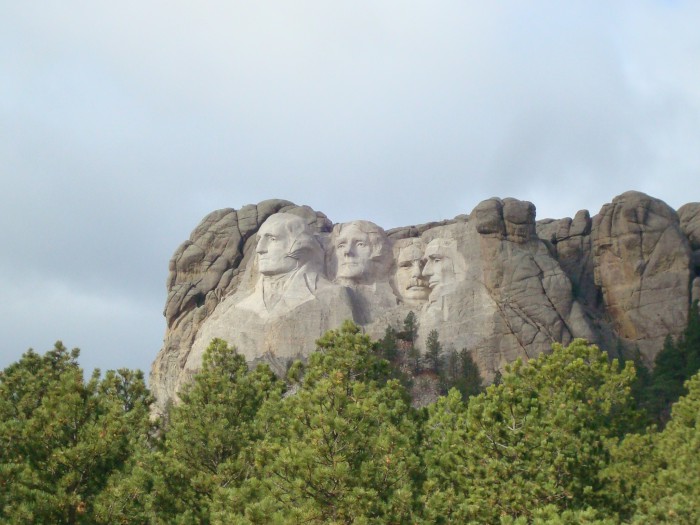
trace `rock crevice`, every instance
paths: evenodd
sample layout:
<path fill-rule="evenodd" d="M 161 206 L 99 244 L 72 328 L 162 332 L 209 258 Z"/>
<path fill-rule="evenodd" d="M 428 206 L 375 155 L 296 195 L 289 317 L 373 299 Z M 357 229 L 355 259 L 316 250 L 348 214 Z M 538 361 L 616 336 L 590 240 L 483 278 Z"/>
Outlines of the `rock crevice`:
<path fill-rule="evenodd" d="M 315 349 L 314 339 L 349 317 L 371 335 L 380 338 L 388 324 L 398 328 L 409 311 L 415 312 L 420 327 L 416 344 L 422 349 L 431 330 L 438 330 L 443 347 L 471 352 L 485 381 L 490 381 L 505 365 L 518 357 L 528 359 L 549 351 L 552 341 L 568 343 L 578 336 L 611 348 L 638 349 L 649 365 L 669 334 L 676 337 L 685 326 L 690 301 L 700 297 L 700 203 L 689 203 L 675 211 L 659 200 L 638 192 L 626 192 L 602 207 L 594 217 L 582 209 L 572 218 L 536 220 L 536 206 L 523 200 L 492 198 L 479 203 L 469 215 L 386 231 L 367 220 L 334 225 L 324 214 L 285 200 L 270 200 L 236 210 L 229 208 L 209 213 L 175 252 L 170 262 L 164 314 L 167 326 L 163 345 L 152 366 L 150 385 L 157 398 L 157 410 L 161 412 L 201 365 L 201 354 L 211 338 L 220 336 L 236 346 L 252 365 L 265 360 L 281 374 L 292 359 L 303 358 Z"/>

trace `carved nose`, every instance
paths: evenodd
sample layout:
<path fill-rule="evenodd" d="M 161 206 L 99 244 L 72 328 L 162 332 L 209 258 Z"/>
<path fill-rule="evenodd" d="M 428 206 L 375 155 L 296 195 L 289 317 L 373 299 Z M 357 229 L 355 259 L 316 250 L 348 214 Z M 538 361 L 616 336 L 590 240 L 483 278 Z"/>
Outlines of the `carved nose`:
<path fill-rule="evenodd" d="M 411 277 L 415 278 L 419 278 L 421 275 L 421 269 L 419 264 L 415 263 L 412 266 Z"/>

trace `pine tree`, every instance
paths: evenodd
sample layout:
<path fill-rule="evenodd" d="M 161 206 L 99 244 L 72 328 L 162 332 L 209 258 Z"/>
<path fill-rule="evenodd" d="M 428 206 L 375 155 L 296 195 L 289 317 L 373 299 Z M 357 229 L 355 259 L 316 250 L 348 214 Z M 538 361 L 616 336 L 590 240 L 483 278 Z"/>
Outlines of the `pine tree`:
<path fill-rule="evenodd" d="M 479 394 L 482 390 L 482 382 L 478 367 L 474 361 L 471 353 L 466 349 L 462 349 L 459 353 L 460 376 L 455 385 L 462 395 L 465 400 L 471 397 Z"/>
<path fill-rule="evenodd" d="M 448 353 L 445 362 L 444 372 L 441 374 L 442 384 L 442 390 L 445 394 L 452 388 L 456 389 L 461 393 L 464 400 L 466 400 L 470 397 L 479 394 L 482 390 L 482 382 L 478 367 L 474 361 L 469 351 L 465 348 L 459 352 L 452 350 Z"/>
<path fill-rule="evenodd" d="M 632 471 L 626 480 L 628 486 L 639 487 L 636 491 L 636 511 L 632 523 L 638 524 L 653 523 L 693 524 L 700 523 L 700 374 L 697 374 L 686 383 L 687 395 L 683 397 L 673 406 L 671 418 L 663 432 L 654 436 L 653 447 L 648 446 L 634 459 L 638 464 L 641 460 L 646 467 L 644 472 Z"/>
<path fill-rule="evenodd" d="M 492 384 L 496 386 L 502 384 L 503 378 L 502 372 L 500 370 L 496 370 Z"/>
<path fill-rule="evenodd" d="M 0 521 L 7 523 L 60 523 L 71 524 L 95 522 L 95 501 L 113 475 L 117 474 L 131 458 L 136 442 L 146 438 L 151 428 L 148 417 L 150 400 L 141 373 L 127 370 L 109 371 L 102 380 L 98 369 L 86 383 L 77 361 L 80 350 L 68 351 L 59 341 L 52 350 L 41 356 L 30 350 L 17 362 L 0 373 L 0 517 Z"/>
<path fill-rule="evenodd" d="M 217 504 L 216 523 L 406 523 L 413 511 L 414 489 L 413 481 L 418 463 L 416 452 L 416 426 L 406 391 L 394 380 L 388 380 L 386 362 L 378 360 L 372 353 L 372 343 L 355 325 L 346 323 L 340 330 L 327 333 L 318 343 L 321 351 L 310 356 L 306 376 L 296 395 L 267 404 L 261 414 L 260 427 L 266 438 L 257 444 L 255 457 L 259 472 L 239 489 L 225 490 Z"/>
<path fill-rule="evenodd" d="M 406 316 L 404 320 L 403 326 L 403 330 L 398 334 L 398 337 L 405 341 L 412 343 L 415 343 L 417 337 L 418 331 L 418 325 L 417 318 L 414 312 L 410 311 Z"/>
<path fill-rule="evenodd" d="M 628 431 L 635 414 L 634 405 L 628 391 L 635 375 L 632 365 L 620 371 L 616 361 L 609 362 L 606 354 L 582 340 L 576 340 L 566 348 L 555 344 L 553 354 L 541 356 L 525 365 L 519 361 L 510 366 L 500 385 L 489 387 L 485 393 L 471 398 L 466 409 L 456 389 L 432 408 L 426 427 L 426 458 L 427 478 L 425 496 L 427 517 L 437 523 L 464 522 L 501 523 L 504 518 L 532 520 L 540 513 L 558 515 L 566 511 L 585 512 L 590 508 L 606 512 L 608 501 L 600 474 L 609 461 L 609 440 L 618 439 Z"/>
<path fill-rule="evenodd" d="M 416 376 L 422 373 L 423 369 L 423 356 L 422 356 L 419 348 L 414 344 L 409 344 L 407 352 L 407 361 L 409 369 L 409 374 Z"/>
<path fill-rule="evenodd" d="M 659 411 L 655 407 L 658 400 L 654 398 L 651 392 L 652 382 L 652 375 L 648 368 L 644 364 L 639 347 L 636 347 L 632 361 L 634 365 L 636 376 L 635 380 L 631 388 L 631 394 L 635 402 L 638 409 L 640 409 L 639 430 L 643 431 L 655 418 L 651 416 Z"/>
<path fill-rule="evenodd" d="M 180 402 L 172 406 L 168 426 L 159 445 L 152 449 L 142 449 L 130 472 L 111 487 L 107 497 L 101 502 L 100 523 L 156 523 L 181 525 L 210 523 L 211 505 L 218 491 L 225 487 L 238 487 L 250 475 L 253 460 L 251 454 L 252 443 L 262 438 L 256 426 L 256 415 L 269 397 L 280 398 L 282 384 L 265 364 L 249 371 L 244 357 L 220 339 L 214 339 L 204 354 L 201 370 L 180 394 Z"/>
<path fill-rule="evenodd" d="M 414 312 L 410 311 L 405 317 L 403 325 L 403 330 L 397 334 L 398 339 L 405 342 L 406 352 L 406 363 L 408 367 L 407 374 L 415 376 L 422 372 L 422 357 L 419 349 L 415 344 L 418 334 L 418 325 L 417 318 Z"/>
<path fill-rule="evenodd" d="M 399 351 L 399 336 L 396 330 L 392 326 L 387 326 L 383 338 L 375 343 L 375 353 L 379 358 L 387 360 L 389 365 L 389 374 L 392 379 L 397 379 L 406 389 L 410 390 L 412 383 L 411 377 L 405 371 L 406 355 Z"/>
<path fill-rule="evenodd" d="M 440 373 L 442 370 L 442 346 L 439 340 L 439 334 L 437 330 L 431 330 L 426 340 L 426 352 L 425 359 L 428 366 L 433 372 Z"/>
<path fill-rule="evenodd" d="M 394 365 L 397 363 L 398 355 L 397 332 L 393 327 L 387 325 L 384 336 L 378 343 L 379 356 L 382 358 L 387 360 L 390 364 Z"/>
<path fill-rule="evenodd" d="M 669 420 L 672 404 L 678 400 L 680 396 L 687 392 L 684 383 L 700 369 L 700 315 L 698 311 L 698 304 L 696 300 L 690 308 L 686 329 L 676 342 L 670 336 L 666 338 L 663 349 L 656 357 L 648 389 L 641 396 L 653 419 L 662 426 Z"/>
<path fill-rule="evenodd" d="M 700 307 L 697 299 L 692 305 L 689 312 L 687 328 L 684 331 L 682 340 L 684 346 L 683 350 L 686 357 L 686 365 L 685 374 L 688 379 L 694 376 L 700 369 Z"/>

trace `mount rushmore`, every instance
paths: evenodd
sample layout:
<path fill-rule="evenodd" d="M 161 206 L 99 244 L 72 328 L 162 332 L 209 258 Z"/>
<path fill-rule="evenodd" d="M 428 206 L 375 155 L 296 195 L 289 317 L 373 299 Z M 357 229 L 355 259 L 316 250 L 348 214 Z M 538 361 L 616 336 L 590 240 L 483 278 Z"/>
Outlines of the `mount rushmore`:
<path fill-rule="evenodd" d="M 518 356 L 526 360 L 548 351 L 553 342 L 567 343 L 579 336 L 609 349 L 637 350 L 649 366 L 668 335 L 676 336 L 685 328 L 689 304 L 700 297 L 700 203 L 689 203 L 676 211 L 661 201 L 639 192 L 626 192 L 605 205 L 594 218 L 584 209 L 571 218 L 536 220 L 534 204 L 520 200 L 491 198 L 482 202 L 469 214 L 434 223 L 388 230 L 364 219 L 335 225 L 323 213 L 282 200 L 271 200 L 239 209 L 222 209 L 207 215 L 170 259 L 165 312 L 167 327 L 163 345 L 152 366 L 150 384 L 161 412 L 200 368 L 203 353 L 212 338 L 219 337 L 234 345 L 251 365 L 265 361 L 280 375 L 292 361 L 315 351 L 315 341 L 325 332 L 350 318 L 373 337 L 382 337 L 387 326 L 400 327 L 408 312 L 414 312 L 418 323 L 417 347 L 422 348 L 430 330 L 437 330 L 444 348 L 468 349 L 486 383 Z"/>

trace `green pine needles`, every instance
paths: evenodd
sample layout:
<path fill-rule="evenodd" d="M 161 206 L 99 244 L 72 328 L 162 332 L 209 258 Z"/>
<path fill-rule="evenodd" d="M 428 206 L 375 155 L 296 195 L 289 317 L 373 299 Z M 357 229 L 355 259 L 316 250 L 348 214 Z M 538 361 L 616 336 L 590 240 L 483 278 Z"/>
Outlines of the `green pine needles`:
<path fill-rule="evenodd" d="M 660 523 L 691 524 L 700 522 L 700 377 L 697 373 L 697 304 L 685 334 L 663 351 L 677 354 L 661 357 L 643 385 L 637 378 L 634 361 L 620 363 L 581 339 L 527 362 L 515 361 L 485 390 L 469 350 L 443 349 L 437 331 L 426 337 L 426 352 L 413 352 L 419 327 L 410 316 L 400 331 L 388 327 L 384 339 L 374 342 L 350 322 L 324 335 L 307 361 L 292 364 L 285 379 L 276 377 L 265 364 L 249 370 L 244 358 L 223 340 L 212 340 L 200 371 L 178 397 L 163 421 L 151 421 L 149 410 L 151 400 L 140 372 L 122 370 L 84 379 L 77 353 L 60 344 L 42 356 L 31 350 L 0 374 L 0 523 L 113 524 L 578 524 Z M 413 367 L 437 379 L 446 394 L 425 408 L 413 408 L 409 392 Z M 663 397 L 668 414 L 666 427 L 644 426 L 650 394 L 662 387 L 674 395 Z"/>

